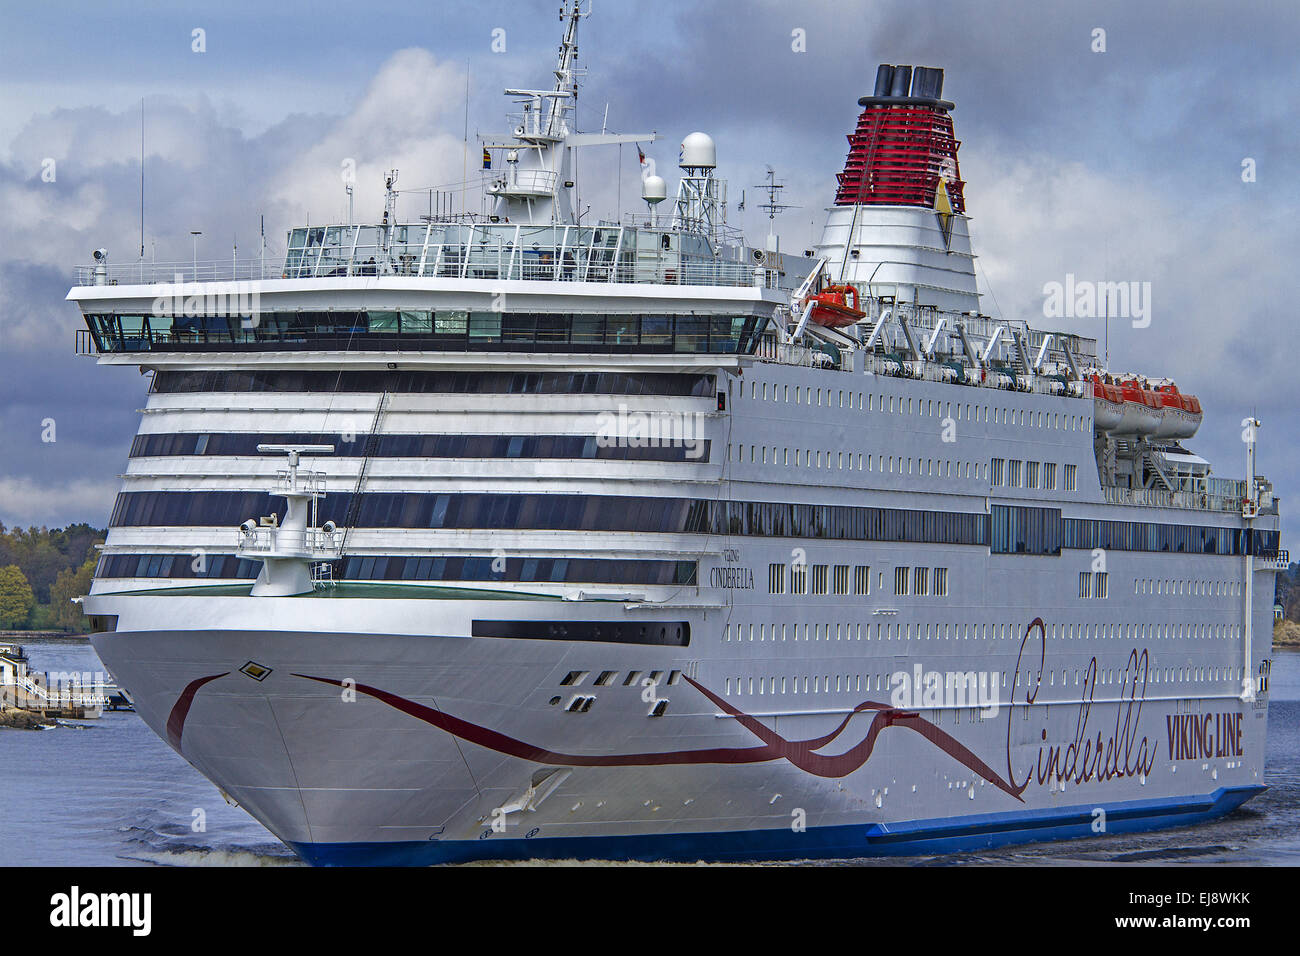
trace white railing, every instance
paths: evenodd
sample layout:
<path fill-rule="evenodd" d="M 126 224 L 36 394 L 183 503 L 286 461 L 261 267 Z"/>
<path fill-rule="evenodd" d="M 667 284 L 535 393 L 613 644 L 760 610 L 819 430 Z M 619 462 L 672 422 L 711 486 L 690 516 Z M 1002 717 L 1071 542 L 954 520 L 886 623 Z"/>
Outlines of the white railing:
<path fill-rule="evenodd" d="M 79 286 L 134 284 L 185 284 L 260 280 L 382 276 L 437 277 L 508 280 L 536 280 L 739 287 L 774 283 L 773 275 L 742 261 L 714 258 L 712 254 L 662 249 L 660 227 L 644 237 L 635 226 L 533 226 L 486 222 L 438 222 L 429 224 L 392 226 L 387 231 L 375 226 L 332 226 L 293 230 L 287 254 L 273 257 L 123 263 L 77 266 L 76 275 Z M 212 289 L 197 289 L 177 294 L 208 294 Z"/>
<path fill-rule="evenodd" d="M 800 345 L 780 343 L 770 336 L 761 338 L 756 348 L 755 356 L 758 360 L 771 363 L 807 367 L 812 367 L 829 359 L 823 352 Z"/>
<path fill-rule="evenodd" d="M 259 526 L 252 530 L 237 530 L 236 546 L 240 552 L 257 553 L 270 553 L 278 551 L 296 551 L 304 550 L 320 556 L 336 556 L 340 550 L 339 532 L 328 532 L 318 529 L 307 529 L 303 531 L 295 531 L 276 526 Z"/>
<path fill-rule="evenodd" d="M 1282 549 L 1271 555 L 1256 556 L 1255 567 L 1260 570 L 1287 571 L 1289 567 L 1289 551 Z"/>
<path fill-rule="evenodd" d="M 77 284 L 81 286 L 97 285 L 164 284 L 227 281 L 249 281 L 281 278 L 284 270 L 284 256 L 259 259 L 190 260 L 171 262 L 156 262 L 140 260 L 127 264 L 115 264 L 102 267 L 76 266 Z"/>
<path fill-rule="evenodd" d="M 288 469 L 283 469 L 276 472 L 274 488 L 273 493 L 293 492 L 302 493 L 323 497 L 326 492 L 326 473 L 322 471 L 311 471 L 298 468 L 294 474 Z"/>
<path fill-rule="evenodd" d="M 1240 513 L 1242 505 L 1242 495 L 1223 494 L 1212 487 L 1204 491 L 1168 491 L 1160 489 L 1132 489 L 1113 486 L 1103 486 L 1105 501 L 1110 504 L 1150 507 L 1160 507 L 1230 513 Z M 1224 485 L 1237 484 L 1244 490 L 1244 482 L 1233 482 L 1221 479 Z"/>
<path fill-rule="evenodd" d="M 486 191 L 490 194 L 522 192 L 540 195 L 554 195 L 558 180 L 558 173 L 550 170 L 530 169 L 508 171 L 503 178 L 490 183 Z"/>

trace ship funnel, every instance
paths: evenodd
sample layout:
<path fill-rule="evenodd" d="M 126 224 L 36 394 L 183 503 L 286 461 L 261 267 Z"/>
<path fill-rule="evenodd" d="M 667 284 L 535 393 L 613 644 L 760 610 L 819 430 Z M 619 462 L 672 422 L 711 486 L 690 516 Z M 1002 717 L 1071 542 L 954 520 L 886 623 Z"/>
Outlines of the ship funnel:
<path fill-rule="evenodd" d="M 855 132 L 849 137 L 850 151 L 839 177 L 836 205 L 902 205 L 934 208 L 941 176 L 945 183 L 946 201 L 953 213 L 964 213 L 963 186 L 957 161 L 957 145 L 949 112 L 954 105 L 941 99 L 945 72 L 938 68 L 882 64 L 878 68 L 873 94 L 858 99 L 863 108 Z"/>
<path fill-rule="evenodd" d="M 887 294 L 915 307 L 932 307 L 955 313 L 978 312 L 979 303 L 966 216 L 965 196 L 951 114 L 953 103 L 943 100 L 944 70 L 935 67 L 883 63 L 878 66 L 872 91 L 858 100 L 861 110 L 855 128 L 848 137 L 849 149 L 816 254 L 826 259 L 825 271 L 839 285 L 853 285 L 865 297 Z"/>
<path fill-rule="evenodd" d="M 943 69 L 924 67 L 916 67 L 912 80 L 911 97 L 918 98 L 938 99 L 942 96 L 943 78 Z"/>
<path fill-rule="evenodd" d="M 900 65 L 893 68 L 893 76 L 890 93 L 890 97 L 904 97 L 909 94 L 912 74 L 912 66 Z"/>
<path fill-rule="evenodd" d="M 879 64 L 874 90 L 874 97 L 889 97 L 893 79 L 893 67 L 888 64 Z"/>

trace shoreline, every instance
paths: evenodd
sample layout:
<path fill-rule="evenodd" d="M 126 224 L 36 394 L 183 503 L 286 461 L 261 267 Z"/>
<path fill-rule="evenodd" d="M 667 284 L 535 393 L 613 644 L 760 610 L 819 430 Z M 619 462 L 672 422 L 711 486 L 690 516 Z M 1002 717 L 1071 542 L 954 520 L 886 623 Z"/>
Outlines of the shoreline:
<path fill-rule="evenodd" d="M 21 631 L 17 630 L 0 630 L 0 643 L 15 643 L 34 642 L 67 641 L 86 642 L 89 634 L 60 631 L 36 630 Z"/>

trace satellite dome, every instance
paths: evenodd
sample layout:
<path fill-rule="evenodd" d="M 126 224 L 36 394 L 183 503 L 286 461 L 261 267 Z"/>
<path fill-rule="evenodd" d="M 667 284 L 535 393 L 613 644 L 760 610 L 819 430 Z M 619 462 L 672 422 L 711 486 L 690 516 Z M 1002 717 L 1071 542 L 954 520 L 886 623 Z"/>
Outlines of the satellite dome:
<path fill-rule="evenodd" d="M 693 132 L 685 137 L 681 143 L 679 167 L 684 168 L 716 168 L 716 147 L 713 138 L 704 132 Z"/>
<path fill-rule="evenodd" d="M 652 175 L 644 178 L 643 182 L 642 197 L 644 201 L 652 205 L 664 201 L 667 197 L 667 189 L 665 180 L 661 177 L 656 175 Z"/>

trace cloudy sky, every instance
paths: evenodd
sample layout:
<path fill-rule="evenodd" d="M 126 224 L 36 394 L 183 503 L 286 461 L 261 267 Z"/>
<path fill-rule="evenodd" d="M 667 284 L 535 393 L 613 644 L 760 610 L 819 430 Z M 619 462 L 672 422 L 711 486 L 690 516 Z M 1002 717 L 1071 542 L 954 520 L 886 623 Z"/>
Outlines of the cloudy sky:
<path fill-rule="evenodd" d="M 1292 2 L 926 2 L 598 0 L 580 38 L 580 63 L 589 70 L 580 99 L 580 126 L 631 132 L 657 131 L 663 139 L 645 148 L 671 180 L 679 138 L 697 128 L 717 139 L 721 174 L 751 197 L 742 225 L 756 237 L 765 231 L 752 189 L 772 164 L 796 207 L 778 220 L 788 249 L 819 233 L 859 108 L 880 61 L 943 66 L 954 115 L 986 311 L 1101 337 L 1100 320 L 1043 320 L 1043 285 L 1066 277 L 1151 282 L 1152 322 L 1142 330 L 1112 322 L 1112 367 L 1174 377 L 1208 408 L 1194 447 L 1225 477 L 1242 474 L 1241 418 L 1261 417 L 1260 471 L 1274 479 L 1285 510 L 1300 491 L 1300 403 L 1293 332 L 1299 240 L 1296 115 L 1300 110 L 1300 7 Z M 105 523 L 145 397 L 146 378 L 72 354 L 79 313 L 64 300 L 76 266 L 102 245 L 119 264 L 140 254 L 140 100 L 146 116 L 145 254 L 161 261 L 191 258 L 190 230 L 203 230 L 199 258 L 255 255 L 261 216 L 274 252 L 291 224 L 344 218 L 340 163 L 356 162 L 358 219 L 379 218 L 384 169 L 400 168 L 401 218 L 424 212 L 426 186 L 450 188 L 464 178 L 467 81 L 471 176 L 477 137 L 504 131 L 502 87 L 547 85 L 559 36 L 558 1 L 358 3 L 225 0 L 221 4 L 100 0 L 10 8 L 0 50 L 0 431 L 0 520 L 7 524 Z M 635 151 L 604 148 L 584 160 L 584 199 L 601 215 L 636 206 Z M 47 419 L 55 420 L 55 442 L 41 441 Z M 495 30 L 504 30 L 504 52 L 493 50 Z"/>

